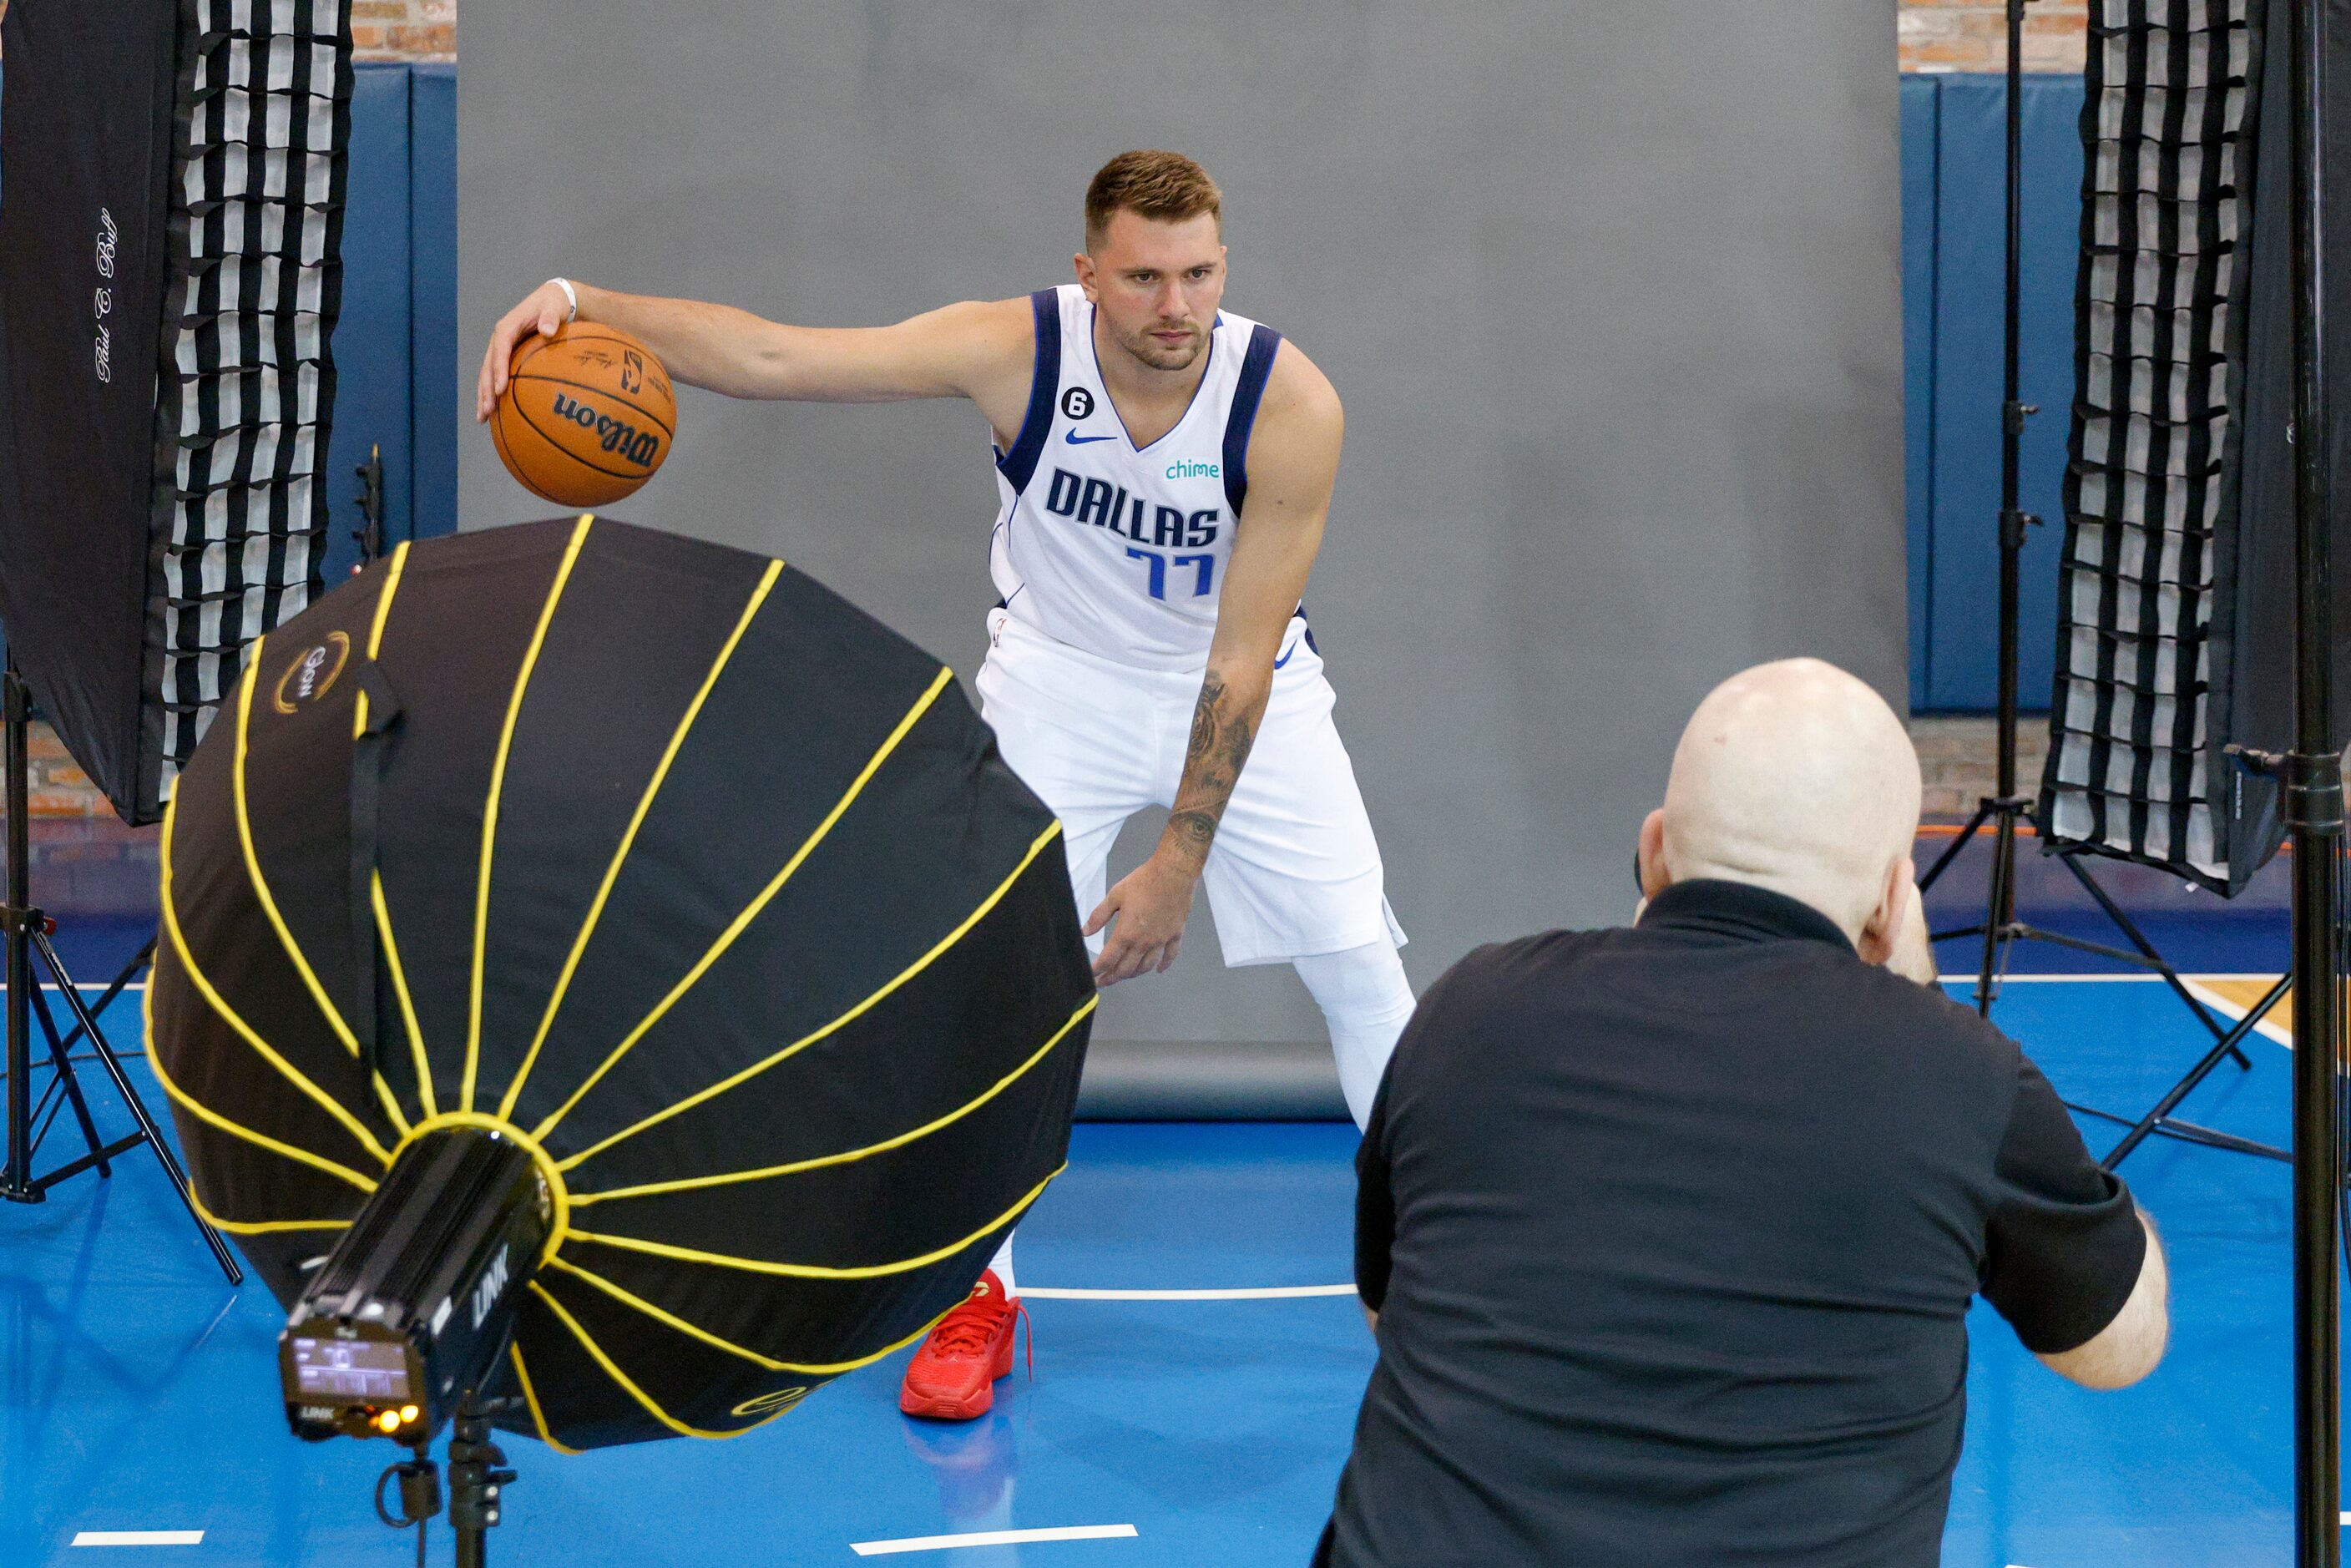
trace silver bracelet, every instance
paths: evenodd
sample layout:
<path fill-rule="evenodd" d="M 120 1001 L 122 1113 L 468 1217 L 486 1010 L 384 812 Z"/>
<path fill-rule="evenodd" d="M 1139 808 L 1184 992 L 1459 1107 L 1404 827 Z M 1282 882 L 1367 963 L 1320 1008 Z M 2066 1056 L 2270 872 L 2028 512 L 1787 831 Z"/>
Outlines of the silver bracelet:
<path fill-rule="evenodd" d="M 569 303 L 569 312 L 566 319 L 567 323 L 578 320 L 579 301 L 575 287 L 569 278 L 558 276 L 549 280 L 562 290 Z"/>

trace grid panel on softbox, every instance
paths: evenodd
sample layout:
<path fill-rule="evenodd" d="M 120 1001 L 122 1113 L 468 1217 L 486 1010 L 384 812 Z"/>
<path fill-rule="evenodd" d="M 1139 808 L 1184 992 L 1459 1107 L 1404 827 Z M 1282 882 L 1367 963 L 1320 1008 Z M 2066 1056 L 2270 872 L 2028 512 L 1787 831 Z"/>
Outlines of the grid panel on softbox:
<path fill-rule="evenodd" d="M 2085 153 L 2082 254 L 2076 293 L 2076 401 L 2072 408 L 2051 755 L 2043 784 L 2042 821 L 2051 838 L 2168 866 L 2225 889 L 2231 873 L 2210 765 L 2210 646 L 2218 531 L 2228 508 L 2241 409 L 2252 144 L 2248 117 L 2262 45 L 2259 0 L 2099 0 L 2093 8 L 2082 131 Z"/>
<path fill-rule="evenodd" d="M 240 670 L 245 648 L 319 593 L 329 497 L 320 474 L 328 445 L 335 381 L 329 341 L 340 299 L 340 245 L 352 77 L 347 0 L 183 0 L 164 361 L 159 385 L 151 602 L 161 604 L 161 645 L 150 651 L 151 706 L 161 714 L 157 792 L 164 797 Z"/>

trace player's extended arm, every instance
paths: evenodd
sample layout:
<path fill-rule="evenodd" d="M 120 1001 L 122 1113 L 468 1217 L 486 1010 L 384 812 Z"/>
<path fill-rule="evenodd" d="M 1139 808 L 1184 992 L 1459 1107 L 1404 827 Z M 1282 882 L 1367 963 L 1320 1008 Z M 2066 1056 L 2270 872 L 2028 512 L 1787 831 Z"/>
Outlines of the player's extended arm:
<path fill-rule="evenodd" d="M 628 295 L 576 282 L 580 319 L 603 322 L 637 337 L 658 357 L 674 380 L 735 397 L 845 402 L 962 396 L 975 401 L 1006 439 L 1018 429 L 1027 401 L 1034 351 L 1033 313 L 1027 298 L 954 304 L 890 326 L 872 329 L 810 329 L 773 322 L 735 308 L 697 301 Z M 505 388 L 515 350 L 533 334 L 550 335 L 565 321 L 571 306 L 560 288 L 550 280 L 506 314 L 492 330 L 477 382 L 477 418 L 486 420 Z"/>
<path fill-rule="evenodd" d="M 1268 700 L 1282 637 L 1303 593 L 1325 526 L 1342 445 L 1343 417 L 1337 395 L 1321 371 L 1287 342 L 1275 360 L 1248 451 L 1249 484 L 1174 809 L 1154 855 L 1110 891 L 1087 922 L 1089 936 L 1118 918 L 1094 969 L 1098 982 L 1106 985 L 1170 966 L 1176 956 L 1194 892 L 1228 800 L 1249 757 Z"/>

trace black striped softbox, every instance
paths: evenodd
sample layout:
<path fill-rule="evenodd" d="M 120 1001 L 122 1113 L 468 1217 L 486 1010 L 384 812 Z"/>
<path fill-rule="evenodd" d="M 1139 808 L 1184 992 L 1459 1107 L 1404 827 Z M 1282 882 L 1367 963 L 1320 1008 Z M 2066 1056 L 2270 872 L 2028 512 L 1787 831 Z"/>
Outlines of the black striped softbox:
<path fill-rule="evenodd" d="M 2291 723 L 2291 512 L 2286 74 L 2283 36 L 2266 28 L 2264 0 L 2096 0 L 2092 10 L 2083 136 L 2086 159 L 2076 308 L 2076 396 L 2072 413 L 2051 747 L 2039 803 L 2043 828 L 2056 842 L 2159 866 L 2223 893 L 2235 893 L 2275 852 L 2282 839 L 2273 785 L 2238 770 L 2223 752 L 2231 742 L 2280 747 Z"/>
<path fill-rule="evenodd" d="M 80 0 L 11 7 L 5 25 L 9 78 L 0 143 L 7 181 L 0 224 L 0 615 L 13 653 L 66 744 L 128 821 L 151 821 L 256 639 L 318 594 L 328 497 L 321 476 L 335 387 L 329 342 L 340 302 L 340 236 L 351 73 L 347 0 Z"/>

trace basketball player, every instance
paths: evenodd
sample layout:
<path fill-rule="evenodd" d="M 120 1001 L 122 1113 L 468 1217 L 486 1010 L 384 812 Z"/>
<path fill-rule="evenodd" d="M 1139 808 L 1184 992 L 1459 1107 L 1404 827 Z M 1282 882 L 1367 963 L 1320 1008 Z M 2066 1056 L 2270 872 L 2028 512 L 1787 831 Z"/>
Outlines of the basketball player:
<path fill-rule="evenodd" d="M 644 340 L 678 381 L 738 397 L 838 402 L 965 397 L 992 428 L 1001 505 L 990 551 L 999 605 L 977 687 L 1007 762 L 1062 821 L 1076 895 L 1103 987 L 1171 967 L 1178 953 L 1196 887 L 1205 884 L 1228 965 L 1291 962 L 1325 1014 L 1344 1094 L 1360 1126 L 1414 1001 L 1395 950 L 1405 938 L 1385 904 L 1381 858 L 1332 713 L 1334 699 L 1301 601 L 1325 525 L 1342 445 L 1342 405 L 1321 370 L 1271 329 L 1219 309 L 1227 276 L 1219 189 L 1196 163 L 1169 152 L 1133 152 L 1111 160 L 1090 183 L 1075 283 L 1016 299 L 955 304 L 881 329 L 782 326 L 722 305 L 630 296 L 551 278 L 494 329 L 479 377 L 477 416 L 489 418 L 519 342 L 576 319 L 609 323 Z M 907 1368 L 901 1408 L 933 1419 L 971 1419 L 991 1408 L 993 1381 L 1010 1372 L 1017 1305 L 1008 1236 L 969 1301 L 945 1319 Z M 1151 804 L 1172 811 L 1154 853 L 1105 893 L 1106 858 L 1123 821 Z"/>

